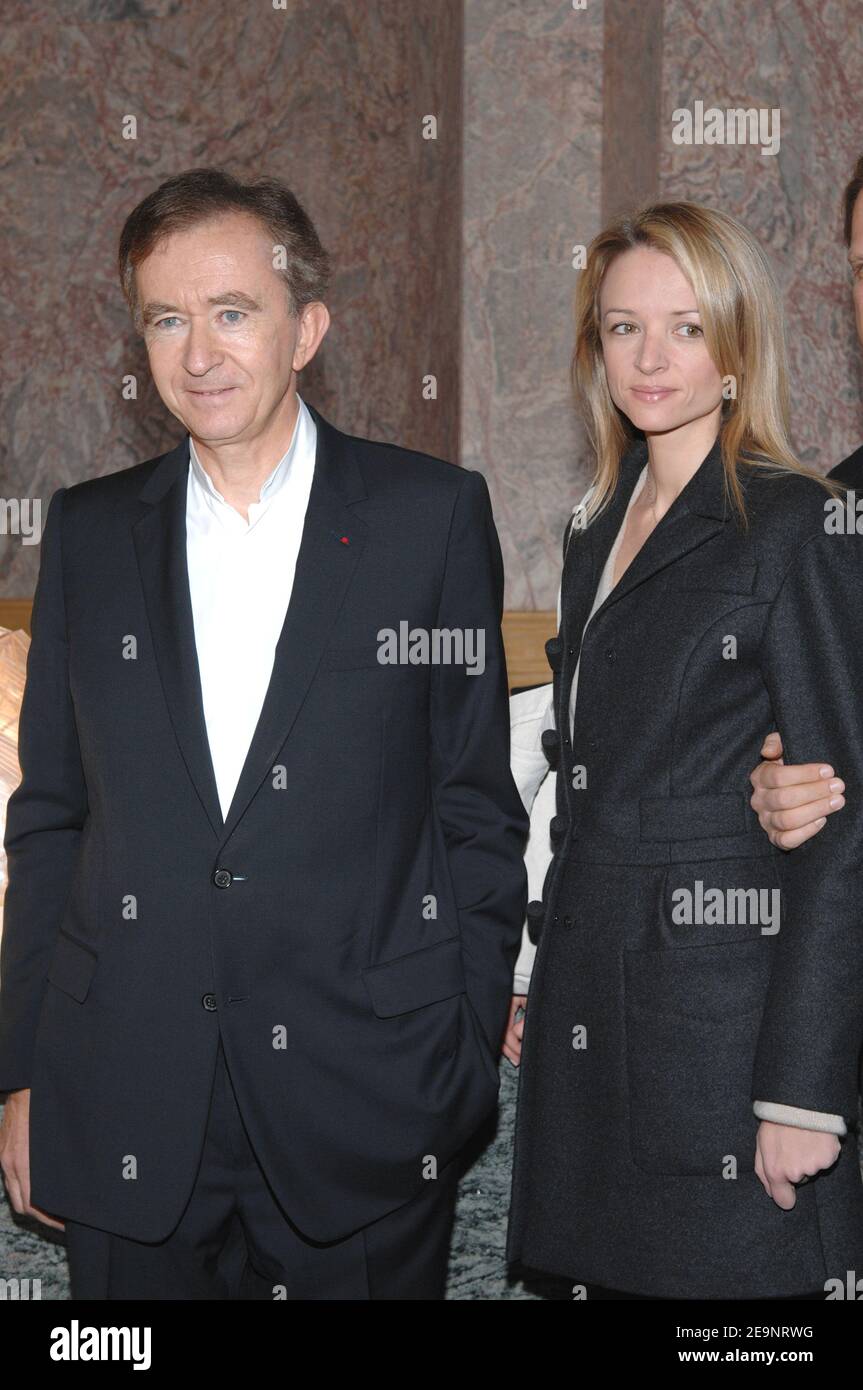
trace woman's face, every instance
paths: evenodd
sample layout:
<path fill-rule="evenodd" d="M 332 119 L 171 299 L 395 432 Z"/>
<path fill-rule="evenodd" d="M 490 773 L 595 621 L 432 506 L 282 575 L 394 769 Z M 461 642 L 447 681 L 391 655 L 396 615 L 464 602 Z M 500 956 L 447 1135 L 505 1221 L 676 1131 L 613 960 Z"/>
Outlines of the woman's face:
<path fill-rule="evenodd" d="M 722 401 L 723 379 L 708 353 L 693 292 L 685 276 L 671 256 L 647 247 L 636 247 L 617 256 L 606 271 L 600 293 L 601 337 L 607 380 L 612 399 L 634 426 L 648 435 L 677 431 L 716 412 L 717 429 Z"/>

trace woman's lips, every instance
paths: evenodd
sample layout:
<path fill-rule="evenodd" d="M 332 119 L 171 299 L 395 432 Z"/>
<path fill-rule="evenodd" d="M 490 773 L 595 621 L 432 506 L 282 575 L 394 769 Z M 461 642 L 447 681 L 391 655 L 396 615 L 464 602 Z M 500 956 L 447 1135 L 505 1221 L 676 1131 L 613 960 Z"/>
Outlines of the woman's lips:
<path fill-rule="evenodd" d="M 664 400 L 667 396 L 673 393 L 673 388 L 630 388 L 632 394 L 636 395 L 640 399 L 647 402 Z"/>

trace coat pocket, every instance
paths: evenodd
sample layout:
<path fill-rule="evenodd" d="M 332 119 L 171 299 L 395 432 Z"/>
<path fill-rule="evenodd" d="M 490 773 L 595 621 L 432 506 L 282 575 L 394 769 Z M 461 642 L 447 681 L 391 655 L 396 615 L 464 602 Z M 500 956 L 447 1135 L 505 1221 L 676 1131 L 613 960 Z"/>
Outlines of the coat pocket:
<path fill-rule="evenodd" d="M 769 940 L 760 938 L 708 946 L 653 950 L 631 949 L 624 951 L 625 1040 L 632 1158 L 638 1169 L 655 1174 L 721 1177 L 734 1159 L 737 1171 L 753 1171 L 758 1121 L 752 1110 L 752 1073 L 772 957 Z"/>
<path fill-rule="evenodd" d="M 96 953 L 87 946 L 61 929 L 58 937 L 47 973 L 47 978 L 50 983 L 80 1003 L 86 999 L 98 960 Z"/>

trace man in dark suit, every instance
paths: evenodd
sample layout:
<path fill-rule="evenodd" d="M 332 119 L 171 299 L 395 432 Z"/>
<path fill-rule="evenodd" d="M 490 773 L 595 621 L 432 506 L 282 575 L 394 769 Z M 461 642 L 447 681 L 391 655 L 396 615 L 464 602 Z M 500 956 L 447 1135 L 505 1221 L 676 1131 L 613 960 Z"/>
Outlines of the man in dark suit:
<path fill-rule="evenodd" d="M 120 275 L 161 397 L 189 433 L 163 457 L 56 491 L 46 518 L 19 741 L 22 781 L 9 803 L 5 842 L 10 872 L 2 956 L 0 1087 L 9 1091 L 1 1157 L 15 1210 L 65 1220 L 73 1298 L 441 1298 L 460 1149 L 497 1102 L 498 1060 L 527 895 L 522 854 L 527 820 L 510 773 L 508 703 L 501 635 L 502 562 L 483 476 L 418 453 L 345 435 L 297 396 L 296 380 L 327 332 L 326 257 L 311 222 L 288 189 L 272 180 L 244 186 L 217 170 L 191 170 L 163 184 L 131 213 L 120 240 Z"/>

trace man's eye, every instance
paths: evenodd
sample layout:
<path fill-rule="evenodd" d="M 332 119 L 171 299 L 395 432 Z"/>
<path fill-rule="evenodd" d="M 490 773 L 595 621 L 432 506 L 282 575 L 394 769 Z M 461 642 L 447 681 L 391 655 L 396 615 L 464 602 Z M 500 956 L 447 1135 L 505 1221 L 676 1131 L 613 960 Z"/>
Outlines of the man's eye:
<path fill-rule="evenodd" d="M 229 309 L 224 311 L 224 315 L 236 315 L 236 319 L 230 319 L 228 322 L 235 325 L 247 316 L 241 311 L 234 309 Z"/>
<path fill-rule="evenodd" d="M 168 317 L 158 320 L 155 326 L 160 329 L 165 327 L 169 323 L 179 321 L 177 316 L 168 316 Z"/>

